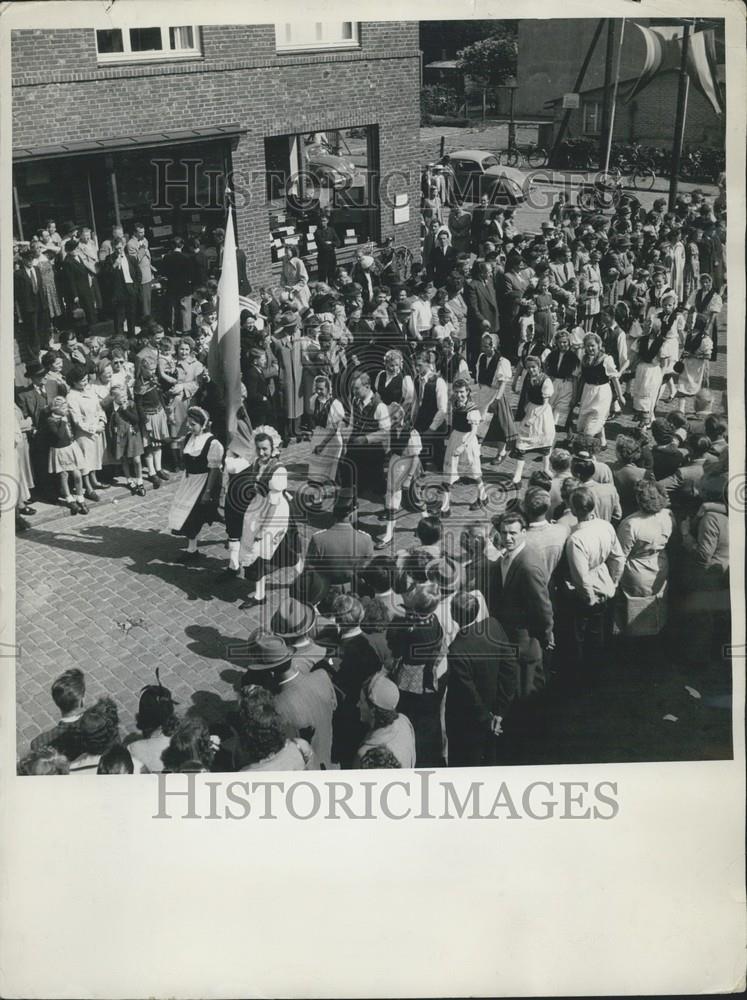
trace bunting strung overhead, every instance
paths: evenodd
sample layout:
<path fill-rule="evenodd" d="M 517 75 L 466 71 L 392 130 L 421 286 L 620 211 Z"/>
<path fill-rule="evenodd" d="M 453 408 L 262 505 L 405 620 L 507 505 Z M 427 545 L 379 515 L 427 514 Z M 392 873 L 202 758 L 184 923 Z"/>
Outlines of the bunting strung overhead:
<path fill-rule="evenodd" d="M 638 94 L 660 73 L 671 70 L 679 72 L 682 54 L 683 26 L 667 26 L 649 27 L 633 22 L 643 35 L 646 48 L 644 66 L 638 79 L 624 100 L 627 104 Z M 724 108 L 724 95 L 717 74 L 717 59 L 714 29 L 697 30 L 690 35 L 687 63 L 687 72 L 691 82 L 709 102 L 717 115 L 722 115 Z"/>

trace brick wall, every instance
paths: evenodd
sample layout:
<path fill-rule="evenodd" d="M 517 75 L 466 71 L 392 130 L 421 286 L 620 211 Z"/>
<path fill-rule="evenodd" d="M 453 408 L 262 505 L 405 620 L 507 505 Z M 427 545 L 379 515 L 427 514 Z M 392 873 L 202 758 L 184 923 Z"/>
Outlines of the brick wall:
<path fill-rule="evenodd" d="M 342 52 L 277 54 L 272 25 L 210 26 L 202 27 L 202 60 L 97 67 L 93 30 L 15 31 L 12 41 L 14 147 L 53 145 L 64 141 L 96 139 L 237 122 L 244 131 L 232 160 L 237 179 L 237 223 L 240 243 L 246 248 L 253 280 L 258 283 L 270 281 L 267 211 L 264 172 L 264 138 L 269 135 L 379 124 L 381 177 L 392 177 L 388 194 L 409 193 L 411 221 L 393 228 L 391 206 L 381 208 L 381 237 L 393 234 L 397 242 L 416 250 L 419 238 L 419 100 L 419 67 L 417 22 L 365 22 L 360 25 L 360 49 Z"/>

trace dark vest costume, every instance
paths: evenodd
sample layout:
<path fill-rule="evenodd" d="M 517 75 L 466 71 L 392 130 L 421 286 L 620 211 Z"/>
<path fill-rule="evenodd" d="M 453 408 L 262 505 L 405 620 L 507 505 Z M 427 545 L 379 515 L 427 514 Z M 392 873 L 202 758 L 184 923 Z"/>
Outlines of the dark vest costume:
<path fill-rule="evenodd" d="M 384 404 L 388 406 L 394 402 L 401 404 L 404 400 L 403 385 L 403 374 L 401 373 L 393 377 L 390 382 L 386 385 L 386 372 L 380 372 L 376 380 L 375 386 L 376 392 Z"/>
<path fill-rule="evenodd" d="M 578 359 L 574 352 L 568 350 L 562 353 L 562 357 L 560 350 L 556 348 L 552 350 L 545 360 L 545 368 L 546 374 L 552 378 L 567 379 L 573 376 L 578 366 Z"/>
<path fill-rule="evenodd" d="M 496 353 L 490 358 L 484 354 L 479 355 L 476 368 L 477 382 L 479 385 L 492 386 L 498 364 L 500 360 L 500 356 Z"/>
<path fill-rule="evenodd" d="M 428 430 L 438 410 L 436 391 L 437 375 L 430 375 L 422 391 L 422 398 L 420 398 L 420 392 L 422 383 L 419 376 L 416 386 L 417 395 L 419 399 L 414 426 L 421 434 Z"/>
<path fill-rule="evenodd" d="M 582 365 L 581 372 L 581 378 L 583 383 L 591 385 L 603 385 L 609 383 L 609 378 L 605 370 L 604 361 L 603 357 L 598 363 L 591 365 Z"/>

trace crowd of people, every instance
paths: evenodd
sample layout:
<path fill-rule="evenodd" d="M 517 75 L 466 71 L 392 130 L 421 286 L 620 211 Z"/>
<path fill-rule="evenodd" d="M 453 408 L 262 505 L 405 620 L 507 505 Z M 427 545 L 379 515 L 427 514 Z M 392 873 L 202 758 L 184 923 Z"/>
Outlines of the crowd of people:
<path fill-rule="evenodd" d="M 517 706 L 554 685 L 593 686 L 614 643 L 651 646 L 665 633 L 688 662 L 707 663 L 711 644 L 728 625 L 728 434 L 725 397 L 710 388 L 710 362 L 717 356 L 719 323 L 725 292 L 725 212 L 694 191 L 668 212 L 660 201 L 646 212 L 632 195 L 621 195 L 612 213 L 591 216 L 559 199 L 539 233 L 517 232 L 513 210 L 487 204 L 445 210 L 429 185 L 423 204 L 423 254 L 407 276 L 398 271 L 390 241 L 377 256 L 358 253 L 351 267 L 338 267 L 332 240 L 325 250 L 324 280 L 312 280 L 295 251 L 289 249 L 276 289 L 262 289 L 241 316 L 241 371 L 245 397 L 233 433 L 206 364 L 219 303 L 209 281 L 178 297 L 164 323 L 143 312 L 121 316 L 109 338 L 90 336 L 75 296 L 43 345 L 26 340 L 28 385 L 16 395 L 18 480 L 25 485 L 18 516 L 23 527 L 32 488 L 52 484 L 72 514 L 86 513 L 119 470 L 135 496 L 178 473 L 167 529 L 187 542 L 181 557 L 188 566 L 204 558 L 198 540 L 205 525 L 223 524 L 228 549 L 224 578 L 242 588 L 243 608 L 267 604 L 267 580 L 284 569 L 280 604 L 247 645 L 235 709 L 219 730 L 192 714 L 179 718 L 170 691 L 159 682 L 143 690 L 135 734 L 122 738 L 116 705 L 107 697 L 86 708 L 82 672 L 66 671 L 51 689 L 62 721 L 35 741 L 18 767 L 24 773 L 466 766 L 501 762 Z M 284 448 L 305 440 L 308 468 L 302 486 L 291 492 Z M 421 512 L 414 545 L 399 549 L 394 531 L 401 509 Z M 384 531 L 375 539 L 356 525 L 360 499 L 374 500 Z M 304 543 L 300 528 L 330 503 L 333 523 Z M 475 490 L 455 533 L 452 502 L 463 479 Z M 131 240 L 115 232 L 110 251 L 132 269 Z M 612 465 L 600 459 L 609 439 L 617 455 Z M 31 272 L 38 266 L 29 256 L 18 267 Z M 499 512 L 489 489 L 501 485 Z M 623 434 L 621 414 L 634 418 Z"/>

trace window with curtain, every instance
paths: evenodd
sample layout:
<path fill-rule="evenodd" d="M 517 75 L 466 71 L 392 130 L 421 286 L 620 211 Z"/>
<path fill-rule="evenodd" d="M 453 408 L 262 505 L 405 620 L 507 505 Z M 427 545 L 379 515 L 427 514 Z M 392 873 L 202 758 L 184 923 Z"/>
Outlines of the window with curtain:
<path fill-rule="evenodd" d="M 276 47 L 278 51 L 296 51 L 331 48 L 354 48 L 359 46 L 358 22 L 294 22 L 280 23 L 276 25 Z"/>
<path fill-rule="evenodd" d="M 158 26 L 152 27 L 96 30 L 98 62 L 132 61 L 137 60 L 196 57 L 201 55 L 198 28 L 194 26 Z"/>

